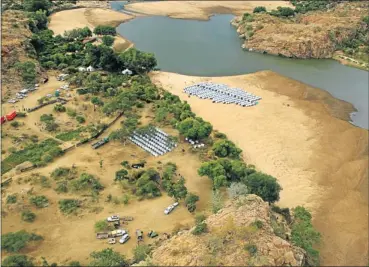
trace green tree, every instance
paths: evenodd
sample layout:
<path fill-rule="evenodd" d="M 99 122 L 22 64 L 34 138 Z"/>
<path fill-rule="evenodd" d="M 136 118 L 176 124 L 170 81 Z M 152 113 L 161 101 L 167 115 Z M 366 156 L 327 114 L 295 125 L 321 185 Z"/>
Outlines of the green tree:
<path fill-rule="evenodd" d="M 114 266 L 118 266 L 122 267 L 129 266 L 129 264 L 125 257 L 119 253 L 114 251 L 110 248 L 108 248 L 97 252 L 96 251 L 91 253 L 90 256 L 92 259 L 91 263 L 90 261 L 90 266 L 107 266 L 105 267 Z"/>
<path fill-rule="evenodd" d="M 12 255 L 5 258 L 2 263 L 2 266 L 7 267 L 33 267 L 34 265 L 32 260 L 25 255 Z"/>
<path fill-rule="evenodd" d="M 23 230 L 22 231 L 14 232 L 10 232 L 1 236 L 1 249 L 5 250 L 8 252 L 17 252 L 26 247 L 27 243 L 31 241 L 35 241 L 44 239 L 40 236 L 35 234 L 31 234 Z"/>
<path fill-rule="evenodd" d="M 184 199 L 186 197 L 187 193 L 187 189 L 185 185 L 185 180 L 182 176 L 178 181 L 173 184 L 173 197 L 178 201 L 180 199 Z"/>
<path fill-rule="evenodd" d="M 156 59 L 152 53 L 146 53 L 138 50 L 134 48 L 132 48 L 126 51 L 125 51 L 119 55 L 119 59 L 121 67 L 127 68 L 134 72 L 135 73 L 144 73 L 148 72 L 152 70 L 156 67 L 157 63 Z"/>
<path fill-rule="evenodd" d="M 39 30 L 43 30 L 47 29 L 48 18 L 47 17 L 47 11 L 45 10 L 38 10 L 35 12 L 29 13 L 29 17 L 30 19 L 29 23 L 31 31 L 34 32 L 38 32 Z"/>
<path fill-rule="evenodd" d="M 15 194 L 11 194 L 13 195 L 8 195 L 6 201 L 7 204 L 13 204 L 17 202 L 17 195 Z"/>
<path fill-rule="evenodd" d="M 114 42 L 114 37 L 109 35 L 105 35 L 102 37 L 102 41 L 104 45 L 108 46 L 112 46 Z"/>
<path fill-rule="evenodd" d="M 192 193 L 188 193 L 185 199 L 185 203 L 188 210 L 188 211 L 193 212 L 196 210 L 196 202 L 199 201 L 199 196 L 196 195 Z"/>
<path fill-rule="evenodd" d="M 145 173 L 143 173 L 137 181 L 136 184 L 137 189 L 136 194 L 139 196 L 151 198 L 156 197 L 161 195 L 161 193 L 157 183 L 152 180 L 150 176 L 146 171 Z"/>
<path fill-rule="evenodd" d="M 26 11 L 34 12 L 40 10 L 44 10 L 48 11 L 48 10 L 51 6 L 51 2 L 48 0 L 24 0 L 22 5 Z"/>
<path fill-rule="evenodd" d="M 56 104 L 54 107 L 54 111 L 59 112 L 65 112 L 66 110 L 65 106 L 64 106 L 61 104 Z"/>
<path fill-rule="evenodd" d="M 140 244 L 142 245 L 138 245 L 133 249 L 134 261 L 134 262 L 138 263 L 145 260 L 146 258 L 149 254 L 151 250 L 151 248 L 146 244 Z"/>
<path fill-rule="evenodd" d="M 247 177 L 244 181 L 250 192 L 250 194 L 255 194 L 261 197 L 264 201 L 269 201 L 267 202 L 272 203 L 279 200 L 279 194 L 281 189 L 282 191 L 282 187 L 278 184 L 277 179 L 269 175 L 259 172 L 255 172 Z"/>
<path fill-rule="evenodd" d="M 263 6 L 257 6 L 259 7 L 255 7 L 253 11 L 253 13 L 259 13 L 266 12 L 266 8 Z"/>
<path fill-rule="evenodd" d="M 205 138 L 209 136 L 212 130 L 212 127 L 210 123 L 206 122 L 199 118 L 186 118 L 185 120 L 181 121 L 178 125 L 178 129 L 180 133 L 186 137 L 191 139 L 198 140 Z"/>
<path fill-rule="evenodd" d="M 240 154 L 242 151 L 242 150 L 236 147 L 234 143 L 229 140 L 221 139 L 223 140 L 219 140 L 214 143 L 212 148 L 216 156 L 221 157 L 227 157 L 234 158 L 238 159 Z"/>
<path fill-rule="evenodd" d="M 63 199 L 59 201 L 59 207 L 61 211 L 65 214 L 70 214 L 76 212 L 77 210 L 80 206 L 80 201 L 73 199 Z"/>
<path fill-rule="evenodd" d="M 94 33 L 97 35 L 116 35 L 116 31 L 115 27 L 102 25 L 100 25 L 96 27 L 95 26 Z"/>

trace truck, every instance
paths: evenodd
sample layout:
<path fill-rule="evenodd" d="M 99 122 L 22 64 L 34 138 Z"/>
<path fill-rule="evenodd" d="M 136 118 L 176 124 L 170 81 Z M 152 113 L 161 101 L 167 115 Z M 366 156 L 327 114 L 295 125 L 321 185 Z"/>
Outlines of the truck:
<path fill-rule="evenodd" d="M 169 206 L 164 210 L 164 214 L 167 215 L 172 212 L 175 208 L 176 207 L 177 207 L 179 203 L 177 202 L 175 202 L 175 203 Z"/>
<path fill-rule="evenodd" d="M 107 138 L 103 138 L 103 139 L 93 144 L 92 143 L 92 148 L 95 149 L 99 148 L 100 147 L 109 142 L 109 139 Z"/>
<path fill-rule="evenodd" d="M 99 239 L 105 239 L 109 238 L 109 233 L 105 232 L 100 232 L 96 233 L 96 238 Z"/>
<path fill-rule="evenodd" d="M 119 215 L 111 215 L 113 216 L 109 216 L 107 219 L 108 222 L 113 222 L 121 220 L 120 219 Z"/>
<path fill-rule="evenodd" d="M 116 229 L 118 230 L 111 231 L 109 235 L 112 237 L 116 237 L 125 235 L 126 234 L 128 233 L 126 231 L 121 229 Z"/>
<path fill-rule="evenodd" d="M 9 121 L 13 120 L 17 115 L 16 111 L 14 111 L 6 115 L 6 120 Z"/>
<path fill-rule="evenodd" d="M 139 229 L 137 229 L 136 232 L 138 242 L 143 241 L 143 232 Z"/>
<path fill-rule="evenodd" d="M 1 116 L 1 124 L 5 123 L 6 121 L 5 116 Z"/>

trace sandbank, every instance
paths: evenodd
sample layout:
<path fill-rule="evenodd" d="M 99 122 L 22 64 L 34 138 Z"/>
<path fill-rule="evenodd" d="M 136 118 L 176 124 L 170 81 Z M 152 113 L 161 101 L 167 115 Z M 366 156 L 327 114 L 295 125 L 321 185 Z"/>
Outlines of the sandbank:
<path fill-rule="evenodd" d="M 156 72 L 151 74 L 153 82 L 176 95 L 190 104 L 194 112 L 212 124 L 214 128 L 224 133 L 242 149 L 244 158 L 247 163 L 256 165 L 259 170 L 275 176 L 283 187 L 278 205 L 291 208 L 301 204 L 313 212 L 314 226 L 322 233 L 323 241 L 320 248 L 322 265 L 362 265 L 367 263 L 368 239 L 368 131 L 354 126 L 340 118 L 339 106 L 348 107 L 347 103 L 333 98 L 330 94 L 322 90 L 316 89 L 294 80 L 282 76 L 270 71 L 262 71 L 253 74 L 225 77 L 195 77 L 163 72 Z M 233 105 L 215 104 L 210 101 L 188 96 L 182 92 L 184 87 L 201 81 L 209 81 L 227 84 L 234 87 L 242 88 L 263 98 L 257 106 L 245 108 Z"/>

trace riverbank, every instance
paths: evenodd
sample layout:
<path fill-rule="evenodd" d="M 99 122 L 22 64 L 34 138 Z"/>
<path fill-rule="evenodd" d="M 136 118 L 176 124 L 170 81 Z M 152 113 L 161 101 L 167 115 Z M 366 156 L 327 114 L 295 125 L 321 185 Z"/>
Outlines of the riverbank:
<path fill-rule="evenodd" d="M 257 166 L 262 171 L 277 177 L 283 188 L 279 205 L 287 207 L 303 205 L 313 211 L 314 225 L 323 234 L 323 241 L 320 250 L 323 265 L 362 265 L 367 263 L 368 235 L 367 199 L 368 179 L 368 131 L 354 126 L 345 121 L 332 116 L 339 105 L 347 108 L 347 103 L 335 99 L 327 93 L 269 71 L 264 71 L 253 74 L 227 77 L 194 77 L 162 72 L 156 72 L 151 75 L 153 81 L 188 102 L 195 113 L 212 123 L 215 129 L 223 132 L 243 150 L 246 162 Z M 256 107 L 244 108 L 228 105 L 214 104 L 210 101 L 187 96 L 182 91 L 184 86 L 202 81 L 209 81 L 222 83 L 242 88 L 263 98 Z M 337 103 L 333 107 L 330 103 Z"/>
<path fill-rule="evenodd" d="M 133 3 L 125 5 L 125 9 L 129 11 L 143 13 L 143 14 L 152 15 L 167 16 L 172 18 L 183 19 L 209 20 L 210 17 L 215 14 L 229 14 L 240 15 L 246 12 L 252 12 L 253 9 L 258 6 L 264 6 L 269 10 L 277 8 L 277 6 L 292 6 L 289 2 L 283 1 L 161 1 L 157 2 L 143 2 Z"/>
<path fill-rule="evenodd" d="M 110 9 L 96 8 L 77 8 L 79 9 L 66 10 L 55 13 L 50 16 L 50 22 L 48 27 L 53 31 L 55 35 L 60 34 L 62 35 L 65 31 L 71 30 L 75 28 L 79 28 L 88 27 L 92 30 L 99 25 L 107 25 L 115 27 L 119 25 L 124 22 L 128 21 L 134 18 L 134 16 L 115 11 Z M 134 45 L 131 42 L 119 35 L 116 35 L 113 47 L 115 51 L 122 51 Z"/>

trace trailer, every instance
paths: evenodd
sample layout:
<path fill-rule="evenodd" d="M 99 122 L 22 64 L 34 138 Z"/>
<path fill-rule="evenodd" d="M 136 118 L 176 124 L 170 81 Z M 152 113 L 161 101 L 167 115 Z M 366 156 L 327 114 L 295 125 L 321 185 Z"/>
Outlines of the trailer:
<path fill-rule="evenodd" d="M 13 120 L 17 115 L 16 111 L 14 111 L 6 115 L 6 120 L 9 121 Z"/>
<path fill-rule="evenodd" d="M 5 116 L 1 116 L 1 124 L 5 123 L 6 121 Z"/>
<path fill-rule="evenodd" d="M 109 142 L 109 139 L 107 138 L 105 138 L 101 140 L 93 144 L 92 143 L 92 148 L 95 149 L 99 148 L 100 147 Z"/>
<path fill-rule="evenodd" d="M 133 217 L 129 216 L 124 216 L 120 219 L 123 221 L 133 221 Z"/>
<path fill-rule="evenodd" d="M 105 239 L 109 238 L 109 233 L 105 232 L 100 232 L 96 233 L 96 238 L 99 239 Z"/>

